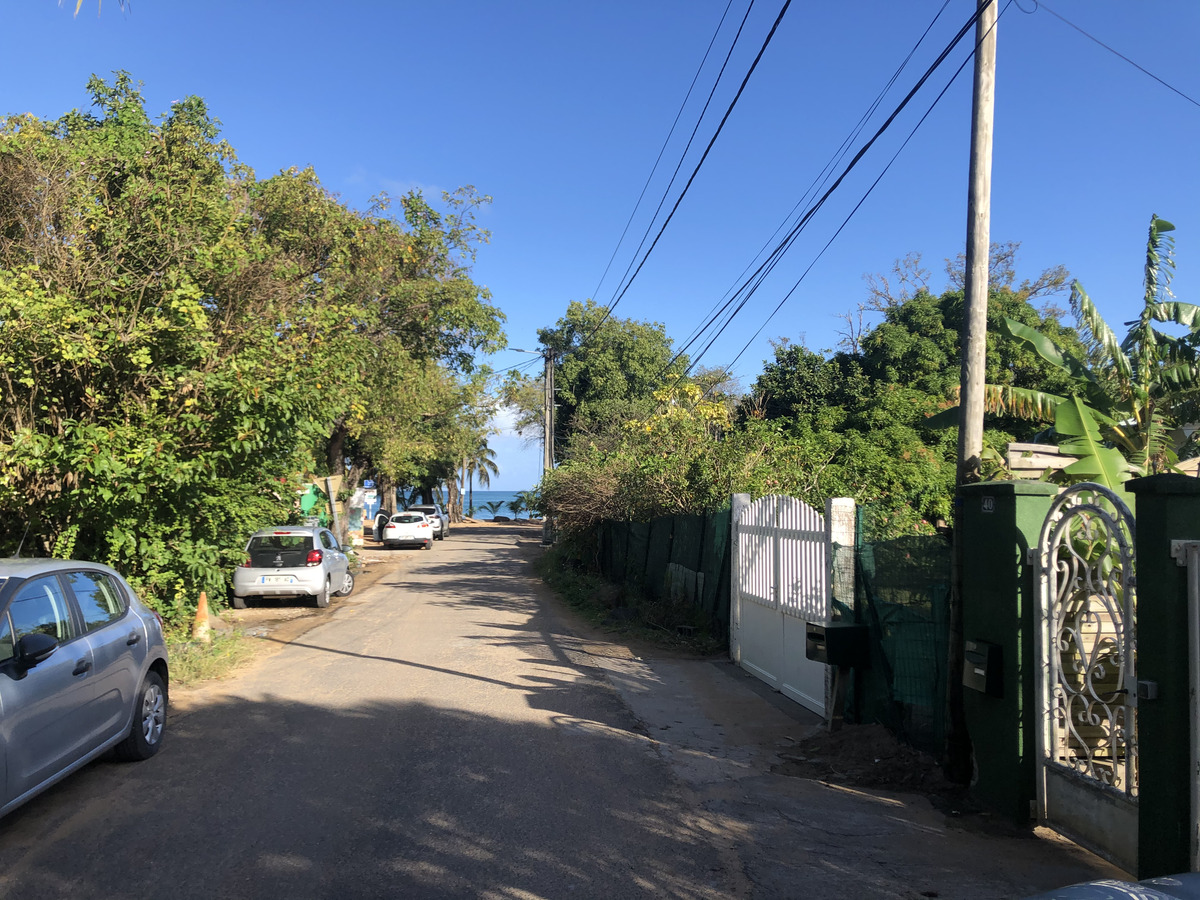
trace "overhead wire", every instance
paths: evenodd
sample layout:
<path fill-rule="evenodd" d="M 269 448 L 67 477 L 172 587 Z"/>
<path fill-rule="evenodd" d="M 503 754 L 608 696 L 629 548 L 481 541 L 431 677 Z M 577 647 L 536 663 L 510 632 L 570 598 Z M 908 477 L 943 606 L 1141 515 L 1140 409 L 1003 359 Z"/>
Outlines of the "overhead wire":
<path fill-rule="evenodd" d="M 883 169 L 836 230 L 794 284 L 729 364 L 725 367 L 725 371 L 730 371 L 740 358 L 798 288 L 808 274 L 829 248 L 886 174 L 922 125 L 957 79 L 968 62 L 973 59 L 975 53 L 973 49 L 965 58 L 889 160 Z M 1009 0 L 999 14 L 998 19 L 1007 10 L 1014 0 Z"/>
<path fill-rule="evenodd" d="M 734 1 L 729 0 L 700 63 L 661 148 L 608 262 L 591 296 L 596 297 L 615 260 L 662 160 L 704 68 Z M 635 260 L 657 216 L 687 153 L 724 72 L 727 64 L 755 1 L 750 0 L 746 13 L 731 45 L 725 61 L 720 70 L 689 139 L 681 155 L 676 168 L 647 230 L 633 256 Z M 630 270 L 627 266 L 625 276 Z"/>
<path fill-rule="evenodd" d="M 1035 0 L 1035 13 L 1037 9 L 1043 9 L 1082 35 L 1127 63 L 1192 104 L 1200 107 L 1200 102 L 1186 93 L 1172 85 L 1131 59 L 1064 17 L 1040 0 Z M 1018 5 L 1024 13 L 1025 10 Z"/>
<path fill-rule="evenodd" d="M 981 11 L 977 8 L 874 134 L 857 152 L 849 163 L 815 203 L 809 207 L 800 219 L 749 279 L 744 282 L 739 292 L 744 291 L 744 295 L 687 370 L 691 370 L 708 351 L 732 321 L 744 308 L 758 288 L 829 198 L 840 186 L 875 143 L 889 128 L 933 74 L 944 62 L 974 25 Z"/>
<path fill-rule="evenodd" d="M 629 289 L 651 255 L 701 169 L 743 93 L 749 81 L 771 42 L 783 18 L 791 4 L 792 0 L 785 0 L 781 9 L 764 41 L 739 87 L 687 182 L 649 247 L 645 252 L 636 268 L 612 303 L 607 307 L 605 313 L 576 349 L 580 348 L 595 335 L 611 315 Z"/>
<path fill-rule="evenodd" d="M 728 290 L 690 334 L 671 361 L 670 365 L 687 353 L 709 328 L 713 327 L 737 295 L 734 291 L 757 261 L 791 220 L 829 179 L 836 167 L 845 157 L 853 143 L 860 135 L 873 115 L 930 33 L 948 6 L 951 0 L 945 0 L 916 42 L 866 110 L 806 190 Z"/>

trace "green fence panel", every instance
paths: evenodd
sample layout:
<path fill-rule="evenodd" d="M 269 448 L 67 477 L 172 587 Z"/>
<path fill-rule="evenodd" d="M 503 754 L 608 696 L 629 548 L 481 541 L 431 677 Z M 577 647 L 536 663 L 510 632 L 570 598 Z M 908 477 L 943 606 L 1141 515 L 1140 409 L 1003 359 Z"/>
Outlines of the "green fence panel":
<path fill-rule="evenodd" d="M 936 535 L 907 537 L 861 544 L 857 553 L 857 620 L 868 625 L 871 639 L 872 668 L 859 674 L 854 692 L 856 720 L 881 722 L 912 745 L 940 755 L 945 734 L 946 670 L 949 639 L 949 592 L 951 549 L 946 539 Z"/>
<path fill-rule="evenodd" d="M 731 551 L 730 544 L 731 522 L 731 511 L 729 506 L 705 516 L 705 522 L 701 568 L 705 578 L 702 602 L 714 632 L 724 638 L 728 637 L 731 602 Z"/>
<path fill-rule="evenodd" d="M 596 529 L 597 547 L 595 561 L 601 575 L 611 582 L 629 587 L 633 595 L 656 600 L 663 599 L 669 565 L 673 563 L 703 575 L 703 584 L 695 602 L 712 633 L 722 639 L 727 639 L 730 608 L 730 509 L 726 507 L 710 514 L 660 517 L 648 523 L 603 522 Z"/>
<path fill-rule="evenodd" d="M 642 590 L 645 573 L 645 566 L 649 544 L 650 527 L 648 523 L 625 523 L 626 541 L 626 550 L 624 572 L 621 581 L 637 591 Z"/>
<path fill-rule="evenodd" d="M 660 517 L 649 522 L 646 555 L 643 567 L 641 585 L 646 596 L 655 599 L 663 599 L 667 568 L 671 560 L 672 547 L 676 517 Z"/>

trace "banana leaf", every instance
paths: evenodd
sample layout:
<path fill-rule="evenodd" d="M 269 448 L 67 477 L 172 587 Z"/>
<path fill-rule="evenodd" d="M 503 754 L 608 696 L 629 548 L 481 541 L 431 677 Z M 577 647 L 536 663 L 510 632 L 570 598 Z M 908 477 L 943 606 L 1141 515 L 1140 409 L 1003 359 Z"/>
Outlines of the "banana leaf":
<path fill-rule="evenodd" d="M 1095 481 L 1114 491 L 1124 495 L 1123 483 L 1133 474 L 1138 473 L 1115 447 L 1106 446 L 1101 434 L 1100 426 L 1090 409 L 1077 397 L 1072 397 L 1060 405 L 1055 412 L 1055 428 L 1060 438 L 1059 449 L 1065 453 L 1078 457 L 1076 461 L 1059 473 L 1072 481 Z"/>

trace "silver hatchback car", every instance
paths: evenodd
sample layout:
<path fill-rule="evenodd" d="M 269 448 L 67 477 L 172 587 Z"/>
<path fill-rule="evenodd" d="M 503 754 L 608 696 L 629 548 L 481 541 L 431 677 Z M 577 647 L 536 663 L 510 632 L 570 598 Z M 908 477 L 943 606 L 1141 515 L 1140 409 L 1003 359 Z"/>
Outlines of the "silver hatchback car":
<path fill-rule="evenodd" d="M 280 526 L 257 531 L 250 539 L 246 548 L 247 559 L 233 573 L 233 607 L 244 609 L 249 598 L 313 598 L 317 607 L 327 607 L 331 596 L 348 596 L 354 588 L 354 576 L 349 567 L 349 560 L 333 533 L 324 528 L 313 526 Z"/>
<path fill-rule="evenodd" d="M 121 759 L 144 760 L 158 752 L 164 736 L 168 694 L 168 665 L 161 618 L 142 604 L 129 586 L 114 569 L 90 562 L 42 559 L 0 559 L 0 817 L 112 748 Z"/>

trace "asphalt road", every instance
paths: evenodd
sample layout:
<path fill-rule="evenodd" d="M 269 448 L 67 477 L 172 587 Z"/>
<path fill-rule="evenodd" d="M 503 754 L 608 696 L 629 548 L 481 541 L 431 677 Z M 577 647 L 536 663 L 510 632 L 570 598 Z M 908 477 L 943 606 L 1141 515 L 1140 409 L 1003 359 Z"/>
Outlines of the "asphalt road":
<path fill-rule="evenodd" d="M 515 541 L 536 538 L 529 529 L 456 529 L 451 537 L 337 606 L 328 619 L 226 684 L 189 700 L 186 712 L 173 714 L 164 751 L 148 762 L 132 765 L 98 761 L 0 822 L 0 896 L 29 898 L 188 898 L 521 897 L 726 897 L 746 894 L 749 885 L 727 848 L 720 822 L 698 810 L 618 693 L 542 600 Z"/>
<path fill-rule="evenodd" d="M 458 527 L 431 551 L 398 551 L 351 596 L 310 618 L 259 609 L 240 622 L 274 651 L 227 682 L 174 697 L 166 746 L 156 758 L 136 765 L 99 761 L 0 821 L 0 898 L 165 898 L 561 898 L 624 897 L 1002 900 L 1121 872 L 1051 834 L 999 829 L 985 817 L 936 808 L 923 796 L 849 787 L 790 774 L 821 721 L 724 660 L 680 659 L 597 635 L 564 612 L 527 569 L 536 530 L 514 525 Z"/>

